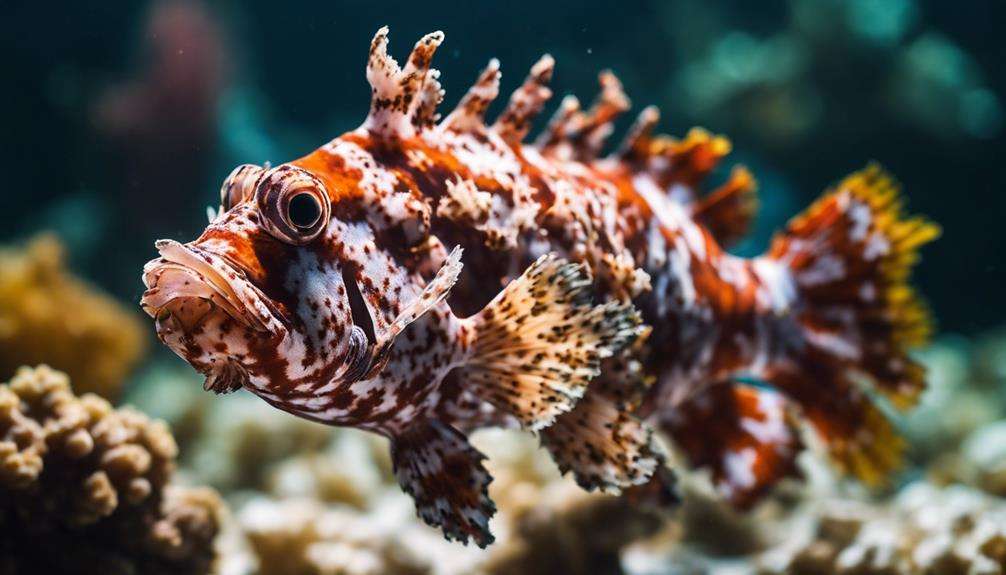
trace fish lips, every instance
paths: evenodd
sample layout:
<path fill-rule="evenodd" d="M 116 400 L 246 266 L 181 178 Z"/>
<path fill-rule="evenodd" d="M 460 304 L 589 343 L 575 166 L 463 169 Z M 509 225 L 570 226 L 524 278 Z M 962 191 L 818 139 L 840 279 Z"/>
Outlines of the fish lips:
<path fill-rule="evenodd" d="M 158 240 L 155 245 L 161 255 L 144 266 L 143 279 L 146 289 L 139 303 L 146 313 L 157 320 L 185 330 L 194 330 L 203 319 L 215 310 L 222 311 L 244 326 L 256 331 L 285 336 L 288 330 L 285 320 L 268 298 L 248 280 L 246 274 L 219 255 L 192 244 L 184 244 L 171 240 Z"/>

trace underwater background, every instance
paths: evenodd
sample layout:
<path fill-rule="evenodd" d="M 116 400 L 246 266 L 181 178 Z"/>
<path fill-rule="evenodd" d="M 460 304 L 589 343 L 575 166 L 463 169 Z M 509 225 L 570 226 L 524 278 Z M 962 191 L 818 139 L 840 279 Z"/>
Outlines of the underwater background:
<path fill-rule="evenodd" d="M 4 56 L 0 226 L 0 381 L 12 381 L 0 396 L 0 429 L 30 429 L 17 454 L 48 444 L 9 472 L 0 464 L 0 486 L 39 484 L 54 495 L 37 508 L 0 497 L 0 573 L 21 572 L 50 560 L 27 553 L 13 518 L 81 527 L 76 544 L 60 529 L 41 532 L 65 550 L 60 568 L 70 572 L 381 573 L 783 573 L 1006 573 L 1006 232 L 1006 46 L 1001 37 L 1006 11 L 1003 1 L 871 0 L 540 2 L 244 2 L 175 0 L 51 3 L 5 1 L 0 44 Z M 488 433 L 479 446 L 490 454 L 501 509 L 500 544 L 486 551 L 450 545 L 415 520 L 407 499 L 401 499 L 380 441 L 296 420 L 245 396 L 218 398 L 202 391 L 198 375 L 154 341 L 153 330 L 140 316 L 141 272 L 157 238 L 192 238 L 205 227 L 205 207 L 218 204 L 220 183 L 235 165 L 291 160 L 363 122 L 370 98 L 364 70 L 369 39 L 382 24 L 391 26 L 393 52 L 402 57 L 420 35 L 440 28 L 447 38 L 437 57 L 448 110 L 491 56 L 502 60 L 502 93 L 509 93 L 542 52 L 556 57 L 554 91 L 591 98 L 601 69 L 615 70 L 637 110 L 651 103 L 662 109 L 659 131 L 681 137 L 695 125 L 732 139 L 734 163 L 745 163 L 757 177 L 762 204 L 755 233 L 734 250 L 747 256 L 761 252 L 775 230 L 842 176 L 876 159 L 902 182 L 911 213 L 925 214 L 943 226 L 943 237 L 925 249 L 913 281 L 932 306 L 939 330 L 934 343 L 919 355 L 931 370 L 930 390 L 917 410 L 897 423 L 910 442 L 910 464 L 886 492 L 872 493 L 838 479 L 822 463 L 805 462 L 808 485 L 787 487 L 747 516 L 721 508 L 698 478 L 684 480 L 685 504 L 670 518 L 609 498 L 579 493 L 540 457 L 526 436 Z M 86 476 L 90 493 L 64 492 L 40 470 L 69 461 L 82 442 L 100 451 L 103 440 L 79 422 L 82 413 L 129 438 L 128 457 L 116 451 Z M 11 396 L 48 406 L 21 417 Z M 56 436 L 67 439 L 65 456 L 52 446 Z M 15 370 L 44 363 L 68 375 L 48 370 Z M 77 397 L 95 391 L 106 403 Z"/>

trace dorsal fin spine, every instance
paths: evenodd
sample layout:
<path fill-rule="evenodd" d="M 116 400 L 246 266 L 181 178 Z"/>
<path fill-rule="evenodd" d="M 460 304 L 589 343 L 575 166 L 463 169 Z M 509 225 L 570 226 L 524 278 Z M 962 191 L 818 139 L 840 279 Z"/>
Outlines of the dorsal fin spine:
<path fill-rule="evenodd" d="M 567 95 L 562 100 L 550 120 L 546 129 L 541 132 L 535 142 L 535 145 L 542 149 L 547 149 L 553 147 L 565 138 L 571 121 L 580 111 L 581 106 L 579 100 L 573 95 Z"/>
<path fill-rule="evenodd" d="M 372 41 L 367 63 L 367 77 L 372 89 L 371 109 L 363 128 L 374 134 L 384 136 L 409 137 L 415 134 L 416 127 L 429 123 L 428 118 L 435 115 L 434 109 L 439 97 L 440 89 L 437 79 L 438 73 L 430 74 L 430 63 L 434 53 L 445 37 L 441 31 L 429 33 L 417 42 L 403 70 L 387 52 L 388 30 L 386 26 L 377 31 Z"/>
<path fill-rule="evenodd" d="M 484 119 L 486 110 L 498 95 L 501 76 L 498 59 L 492 58 L 488 64 L 454 109 L 441 124 L 442 128 L 457 131 L 469 131 L 485 127 Z"/>
<path fill-rule="evenodd" d="M 651 105 L 642 110 L 628 131 L 623 141 L 613 156 L 618 159 L 627 160 L 645 157 L 648 146 L 652 138 L 653 131 L 660 119 L 659 108 Z"/>
<path fill-rule="evenodd" d="M 522 85 L 511 96 L 507 106 L 497 119 L 493 127 L 506 142 L 512 145 L 521 142 L 528 132 L 532 121 L 541 111 L 545 103 L 551 97 L 552 92 L 547 85 L 551 78 L 554 67 L 554 60 L 551 56 L 546 54 L 539 59 L 531 69 L 529 74 Z"/>

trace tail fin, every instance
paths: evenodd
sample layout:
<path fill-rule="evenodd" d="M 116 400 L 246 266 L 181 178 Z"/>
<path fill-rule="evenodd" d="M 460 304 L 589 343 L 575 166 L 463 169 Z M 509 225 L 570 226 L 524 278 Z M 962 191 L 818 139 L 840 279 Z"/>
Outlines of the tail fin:
<path fill-rule="evenodd" d="M 860 444 L 891 435 L 883 433 L 872 439 L 867 437 L 882 427 L 876 420 L 880 415 L 866 397 L 856 399 L 864 411 L 859 424 L 838 426 L 827 420 L 829 411 L 807 403 L 833 396 L 837 388 L 849 389 L 850 375 L 862 376 L 901 410 L 914 405 L 925 386 L 923 367 L 908 356 L 909 349 L 926 343 L 933 326 L 926 306 L 908 284 L 911 268 L 919 260 L 918 247 L 935 239 L 941 233 L 938 226 L 921 217 L 905 217 L 896 183 L 878 166 L 872 165 L 847 177 L 803 213 L 792 220 L 784 233 L 776 237 L 766 257 L 788 267 L 797 296 L 793 311 L 803 343 L 794 353 L 791 364 L 780 367 L 770 379 L 797 400 L 831 446 L 833 454 L 842 459 L 868 457 L 873 451 Z M 888 470 L 893 463 L 885 456 L 873 466 Z M 860 464 L 848 466 L 853 470 L 872 468 Z M 820 381 L 821 373 L 833 375 L 829 381 Z"/>

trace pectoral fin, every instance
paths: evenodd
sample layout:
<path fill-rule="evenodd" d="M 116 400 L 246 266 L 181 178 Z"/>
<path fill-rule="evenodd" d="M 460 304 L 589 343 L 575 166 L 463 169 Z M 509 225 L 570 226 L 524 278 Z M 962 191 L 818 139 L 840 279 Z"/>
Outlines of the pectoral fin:
<path fill-rule="evenodd" d="M 590 302 L 590 279 L 582 266 L 547 255 L 540 258 L 517 279 L 513 281 L 481 312 L 469 320 L 468 325 L 475 335 L 470 359 L 461 369 L 460 379 L 483 399 L 517 418 L 526 429 L 537 430 L 549 426 L 558 415 L 570 411 L 585 391 L 590 380 L 600 373 L 600 363 L 632 342 L 641 332 L 640 319 L 632 304 L 614 301 L 599 305 Z"/>

